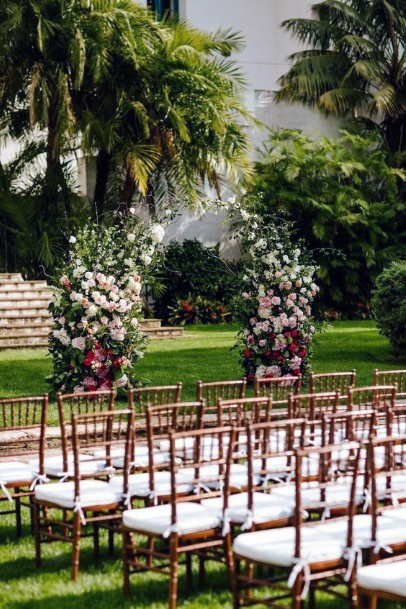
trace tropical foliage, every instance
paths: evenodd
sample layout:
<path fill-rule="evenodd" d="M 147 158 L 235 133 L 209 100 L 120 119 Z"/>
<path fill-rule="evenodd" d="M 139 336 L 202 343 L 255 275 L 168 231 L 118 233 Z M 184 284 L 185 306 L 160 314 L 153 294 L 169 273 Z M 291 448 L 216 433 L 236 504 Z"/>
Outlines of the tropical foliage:
<path fill-rule="evenodd" d="M 24 254 L 22 263 L 28 274 L 37 275 L 39 263 L 51 270 L 76 222 L 92 215 L 98 221 L 121 200 L 121 211 L 128 211 L 132 200 L 137 198 L 147 203 L 153 215 L 158 205 L 172 206 L 180 199 L 189 204 L 199 200 L 199 187 L 204 179 L 219 189 L 226 174 L 233 179 L 249 176 L 248 141 L 240 122 L 250 120 L 240 100 L 243 83 L 235 63 L 227 57 L 242 46 L 240 37 L 230 31 L 205 34 L 182 23 L 157 23 L 151 13 L 129 0 L 12 0 L 0 6 L 0 32 L 2 36 L 0 55 L 0 128 L 2 134 L 18 142 L 21 154 L 19 162 L 3 169 L 16 175 L 8 184 L 3 179 L 0 206 L 8 247 L 1 249 L 1 264 L 11 270 L 21 263 L 21 255 L 16 256 L 16 241 L 23 239 L 39 254 L 30 257 Z M 77 196 L 76 156 L 95 159 L 95 187 L 89 201 Z M 28 230 L 15 206 L 29 210 L 35 220 L 33 229 Z"/>
<path fill-rule="evenodd" d="M 382 132 L 388 151 L 397 152 L 406 151 L 406 135 L 404 127 L 406 116 L 406 7 L 404 0 L 324 0 L 312 6 L 313 17 L 287 20 L 281 25 L 308 48 L 291 56 L 293 65 L 280 79 L 280 88 L 276 96 L 278 101 L 300 102 L 320 109 L 326 113 L 341 116 L 348 115 L 378 129 Z"/>
<path fill-rule="evenodd" d="M 406 324 L 406 261 L 393 261 L 382 273 L 377 279 L 373 300 L 373 305 L 377 320 L 378 327 L 381 334 L 389 339 L 396 355 L 406 354 L 406 336 L 405 332 Z"/>
<path fill-rule="evenodd" d="M 376 277 L 386 264 L 404 248 L 404 235 L 402 221 L 404 206 L 398 195 L 397 181 L 406 177 L 401 171 L 390 166 L 388 155 L 380 147 L 376 138 L 351 134 L 344 131 L 339 139 L 331 140 L 325 137 L 316 139 L 296 131 L 284 130 L 272 132 L 256 165 L 255 182 L 248 199 L 253 195 L 255 211 L 272 224 L 274 214 L 287 213 L 312 251 L 318 267 L 317 275 L 321 290 L 318 307 L 338 309 L 350 315 L 367 314 L 371 291 Z"/>
<path fill-rule="evenodd" d="M 212 247 L 206 247 L 197 240 L 186 240 L 181 243 L 173 241 L 169 243 L 165 250 L 165 262 L 161 277 L 166 289 L 164 293 L 156 300 L 156 313 L 173 324 L 206 323 L 217 323 L 221 321 L 227 321 L 231 320 L 230 302 L 239 289 L 238 272 L 242 264 L 224 259 L 220 256 L 219 245 Z"/>
<path fill-rule="evenodd" d="M 241 294 L 236 297 L 234 306 L 236 317 L 241 324 L 237 346 L 241 356 L 241 363 L 248 380 L 258 377 L 276 377 L 294 375 L 307 376 L 310 370 L 312 351 L 312 340 L 315 329 L 311 316 L 311 306 L 319 288 L 314 282 L 315 267 L 303 243 L 298 240 L 292 223 L 274 216 L 272 224 L 257 215 L 243 211 L 244 223 L 240 231 L 244 258 Z"/>
<path fill-rule="evenodd" d="M 57 285 L 51 288 L 53 299 L 49 308 L 54 320 L 54 327 L 50 335 L 49 348 L 53 361 L 53 375 L 48 379 L 55 391 L 61 390 L 66 392 L 116 388 L 126 388 L 135 382 L 134 364 L 144 353 L 147 337 L 140 332 L 138 322 L 142 307 L 141 292 L 142 286 L 160 256 L 164 228 L 159 224 L 153 224 L 147 227 L 137 219 L 133 212 L 124 217 L 119 213 L 110 228 L 94 225 L 82 229 L 69 239 L 70 247 L 69 256 Z"/>

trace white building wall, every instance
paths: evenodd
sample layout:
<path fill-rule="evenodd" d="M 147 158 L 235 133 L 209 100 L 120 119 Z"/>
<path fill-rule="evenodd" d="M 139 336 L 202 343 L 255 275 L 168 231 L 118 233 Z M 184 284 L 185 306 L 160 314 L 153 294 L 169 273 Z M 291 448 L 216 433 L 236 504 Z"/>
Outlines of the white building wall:
<path fill-rule="evenodd" d="M 240 32 L 245 41 L 245 49 L 233 57 L 241 67 L 247 83 L 245 98 L 247 108 L 259 119 L 269 126 L 276 128 L 290 127 L 334 137 L 338 134 L 339 122 L 298 104 L 276 104 L 272 98 L 272 92 L 278 88 L 277 81 L 289 68 L 288 57 L 301 47 L 281 26 L 282 21 L 291 18 L 311 17 L 310 0 L 179 0 L 180 17 L 199 29 L 213 32 L 220 28 Z M 168 237 L 177 239 L 196 238 L 209 245 L 220 242 L 224 255 L 232 256 L 235 250 L 234 243 L 229 241 L 227 228 L 219 218 L 209 214 L 203 219 L 196 220 L 193 216 L 185 214 L 172 229 L 168 230 Z M 267 136 L 266 130 L 254 130 L 250 134 L 254 149 L 260 146 Z"/>

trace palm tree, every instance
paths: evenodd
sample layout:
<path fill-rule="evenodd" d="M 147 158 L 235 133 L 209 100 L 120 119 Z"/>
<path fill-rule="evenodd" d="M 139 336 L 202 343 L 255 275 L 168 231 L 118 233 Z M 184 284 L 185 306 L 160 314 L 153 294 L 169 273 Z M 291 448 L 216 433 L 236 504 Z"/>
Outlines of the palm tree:
<path fill-rule="evenodd" d="M 276 101 L 300 102 L 319 109 L 326 113 L 341 116 L 350 115 L 381 131 L 389 152 L 400 153 L 406 149 L 406 3 L 402 0 L 325 0 L 311 7 L 315 18 L 287 20 L 281 25 L 309 48 L 291 56 L 294 65 L 279 79 L 280 88 L 276 94 Z"/>

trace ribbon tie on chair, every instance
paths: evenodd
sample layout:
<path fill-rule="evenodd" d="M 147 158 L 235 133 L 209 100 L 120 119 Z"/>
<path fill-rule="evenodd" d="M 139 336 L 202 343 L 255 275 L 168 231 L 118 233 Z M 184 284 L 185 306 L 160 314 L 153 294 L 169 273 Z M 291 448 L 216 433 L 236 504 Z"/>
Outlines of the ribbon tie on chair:
<path fill-rule="evenodd" d="M 13 502 L 13 499 L 7 487 L 6 486 L 6 481 L 0 481 L 0 488 L 8 500 L 9 502 Z"/>
<path fill-rule="evenodd" d="M 78 513 L 82 524 L 84 527 L 86 524 L 86 520 L 84 512 L 80 502 L 80 498 L 78 497 L 77 497 L 75 499 L 73 511 Z"/>
<path fill-rule="evenodd" d="M 347 547 L 344 552 L 343 557 L 345 559 L 348 561 L 348 564 L 346 572 L 344 576 L 344 581 L 349 582 L 355 566 L 356 565 L 358 569 L 362 567 L 362 549 L 358 546 L 354 546 L 352 547 Z"/>
<path fill-rule="evenodd" d="M 244 522 L 241 526 L 241 529 L 242 531 L 249 530 L 251 529 L 253 525 L 253 521 L 254 517 L 253 511 L 248 509 L 247 512 L 246 518 Z"/>
<path fill-rule="evenodd" d="M 300 597 L 302 600 L 306 598 L 310 587 L 310 582 L 311 572 L 309 563 L 305 560 L 301 558 L 295 558 L 294 561 L 294 566 L 289 576 L 287 584 L 289 588 L 293 587 L 297 578 L 299 574 L 303 571 L 304 577 L 304 584 L 302 592 Z"/>
<path fill-rule="evenodd" d="M 393 549 L 389 546 L 376 542 L 373 546 L 373 553 L 376 554 L 380 554 L 378 553 L 382 550 L 389 554 L 393 554 Z"/>
<path fill-rule="evenodd" d="M 166 539 L 172 534 L 170 533 L 178 533 L 180 532 L 180 528 L 177 523 L 175 523 L 171 525 L 163 532 L 162 536 Z"/>
<path fill-rule="evenodd" d="M 222 535 L 223 537 L 229 534 L 231 529 L 230 524 L 231 520 L 229 514 L 229 508 L 224 509 L 223 520 Z"/>
<path fill-rule="evenodd" d="M 47 478 L 46 474 L 36 474 L 34 479 L 29 488 L 30 492 L 31 490 L 32 492 L 37 484 L 42 484 L 48 482 L 48 478 Z"/>

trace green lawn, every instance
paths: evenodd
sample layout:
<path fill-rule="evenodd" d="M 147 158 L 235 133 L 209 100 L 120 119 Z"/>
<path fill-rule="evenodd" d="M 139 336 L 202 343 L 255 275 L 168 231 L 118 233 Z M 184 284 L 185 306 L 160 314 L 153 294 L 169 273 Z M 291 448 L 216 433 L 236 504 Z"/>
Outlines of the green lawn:
<path fill-rule="evenodd" d="M 0 528 L 0 609 L 110 609 L 129 608 L 164 609 L 167 605 L 167 579 L 158 575 L 133 575 L 132 599 L 124 603 L 121 591 L 122 581 L 120 551 L 120 540 L 117 540 L 116 558 L 111 559 L 103 558 L 97 564 L 93 558 L 88 539 L 83 542 L 82 564 L 79 583 L 70 583 L 70 548 L 65 544 L 45 545 L 43 565 L 40 571 L 35 570 L 33 540 L 26 525 L 24 538 L 15 540 L 13 520 L 10 516 L 2 516 Z M 236 328 L 231 326 L 209 327 L 186 328 L 189 338 L 151 342 L 147 355 L 138 368 L 139 379 L 148 384 L 164 384 L 181 380 L 184 384 L 184 399 L 194 399 L 195 380 L 218 380 L 238 378 L 241 374 L 235 352 L 230 350 L 234 340 Z M 315 350 L 314 371 L 358 369 L 358 384 L 370 383 L 373 368 L 389 369 L 405 367 L 405 360 L 395 360 L 391 355 L 387 341 L 378 334 L 373 322 L 338 322 L 319 336 Z M 0 396 L 36 395 L 47 390 L 43 379 L 50 371 L 50 362 L 45 350 L 0 351 Z M 180 580 L 180 606 L 196 609 L 232 608 L 226 573 L 220 565 L 209 566 L 206 586 L 202 589 L 195 588 L 186 594 L 183 574 Z M 343 609 L 346 605 L 342 602 L 326 599 L 317 604 L 322 609 Z M 382 609 L 402 609 L 400 604 L 382 603 Z"/>

